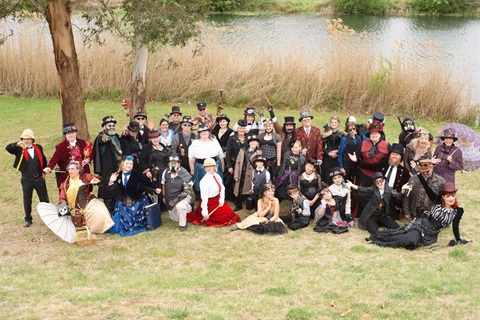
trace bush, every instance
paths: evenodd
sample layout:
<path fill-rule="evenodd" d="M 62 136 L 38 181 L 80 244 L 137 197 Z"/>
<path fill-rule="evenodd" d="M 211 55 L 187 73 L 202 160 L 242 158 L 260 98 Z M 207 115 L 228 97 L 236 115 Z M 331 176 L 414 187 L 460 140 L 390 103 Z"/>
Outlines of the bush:
<path fill-rule="evenodd" d="M 388 0 L 332 0 L 331 4 L 335 6 L 336 9 L 344 13 L 351 14 L 370 14 L 375 15 L 384 14 L 384 12 L 392 7 L 392 3 Z"/>
<path fill-rule="evenodd" d="M 413 8 L 420 12 L 424 12 L 432 14 L 443 14 L 456 13 L 463 12 L 470 8 L 474 9 L 473 8 L 478 5 L 475 1 L 469 0 L 413 0 L 412 5 Z"/>

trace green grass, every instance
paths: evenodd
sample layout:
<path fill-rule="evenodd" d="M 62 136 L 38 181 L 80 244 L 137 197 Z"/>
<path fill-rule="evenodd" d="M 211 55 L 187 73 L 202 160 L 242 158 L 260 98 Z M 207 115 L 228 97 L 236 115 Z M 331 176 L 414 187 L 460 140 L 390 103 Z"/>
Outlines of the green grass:
<path fill-rule="evenodd" d="M 42 242 L 31 242 L 45 233 L 47 229 L 34 209 L 34 223 L 28 230 L 22 227 L 23 217 L 20 178 L 12 166 L 13 157 L 4 150 L 0 155 L 1 176 L 0 195 L 0 319 L 311 319 L 337 319 L 342 312 L 352 309 L 344 319 L 478 319 L 480 302 L 478 268 L 480 250 L 478 233 L 480 200 L 477 195 L 480 185 L 478 172 L 457 175 L 460 203 L 466 210 L 460 227 L 462 236 L 475 240 L 471 244 L 451 248 L 445 246 L 453 236 L 450 228 L 440 233 L 436 251 L 422 249 L 411 251 L 383 248 L 363 243 L 366 233 L 355 228 L 342 235 L 321 234 L 313 232 L 313 226 L 281 236 L 260 236 L 244 231 L 231 232 L 226 228 L 212 229 L 190 225 L 187 232 L 179 233 L 177 225 L 169 220 L 167 214 L 163 213 L 164 225 L 157 230 L 125 238 L 114 235 L 99 235 L 95 246 L 81 247 L 63 242 L 49 231 Z M 17 140 L 24 128 L 30 127 L 34 131 L 38 143 L 43 145 L 48 159 L 53 153 L 55 144 L 62 139 L 59 101 L 0 97 L 3 127 L 0 138 L 4 145 Z M 119 103 L 87 102 L 86 110 L 92 138 L 100 129 L 101 118 L 108 114 L 114 115 L 122 126 L 127 120 Z M 170 104 L 148 104 L 148 116 L 157 122 L 171 108 Z M 396 142 L 399 131 L 398 121 L 391 115 L 387 115 L 386 137 L 389 142 Z M 58 198 L 53 175 L 47 175 L 47 181 L 51 202 L 55 204 Z M 419 120 L 421 125 L 437 135 L 444 123 Z M 314 112 L 314 124 L 321 127 L 333 112 Z M 233 119 L 241 118 L 242 110 L 228 107 L 223 111 Z M 181 104 L 182 113 L 192 115 L 196 113 L 194 105 Z M 286 110 L 277 112 L 280 119 L 287 115 L 298 117 L 299 110 Z M 368 116 L 355 114 L 358 120 L 364 123 Z M 241 212 L 242 219 L 249 213 Z M 347 115 L 339 114 L 343 121 Z"/>

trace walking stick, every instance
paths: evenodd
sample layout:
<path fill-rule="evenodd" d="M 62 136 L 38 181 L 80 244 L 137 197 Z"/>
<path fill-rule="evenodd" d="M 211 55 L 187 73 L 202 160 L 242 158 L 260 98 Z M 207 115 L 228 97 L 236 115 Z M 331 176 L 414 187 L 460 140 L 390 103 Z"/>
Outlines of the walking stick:
<path fill-rule="evenodd" d="M 208 215 L 210 217 L 216 210 L 220 208 L 220 206 L 219 204 L 216 208 L 211 211 Z M 205 219 L 202 219 L 202 223 L 206 221 Z"/>

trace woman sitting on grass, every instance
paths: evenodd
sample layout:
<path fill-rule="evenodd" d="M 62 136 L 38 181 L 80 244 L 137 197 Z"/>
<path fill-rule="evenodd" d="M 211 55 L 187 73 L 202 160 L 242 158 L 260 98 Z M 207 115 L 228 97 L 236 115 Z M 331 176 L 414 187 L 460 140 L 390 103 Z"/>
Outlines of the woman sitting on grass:
<path fill-rule="evenodd" d="M 329 188 L 324 188 L 321 192 L 322 198 L 320 206 L 317 209 L 315 213 L 315 218 L 314 220 L 315 224 L 314 231 L 319 232 L 329 232 L 337 234 L 346 232 L 348 231 L 348 227 L 346 222 L 342 220 L 339 210 L 341 210 L 340 204 L 338 198 L 334 198 L 332 193 Z"/>
<path fill-rule="evenodd" d="M 104 203 L 96 198 L 92 193 L 93 189 L 93 184 L 98 184 L 101 180 L 89 173 L 81 174 L 81 167 L 80 163 L 76 161 L 72 161 L 67 166 L 67 170 L 69 177 L 60 185 L 59 192 L 59 202 L 66 201 L 70 210 L 72 216 L 79 215 L 83 215 L 85 219 L 85 225 L 94 233 L 104 233 L 115 224 L 114 223 L 111 218 L 108 210 Z"/>
<path fill-rule="evenodd" d="M 145 194 L 146 189 L 149 189 L 160 195 L 161 190 L 158 185 L 152 182 L 141 173 L 133 169 L 133 156 L 126 156 L 120 166 L 120 171 L 112 173 L 109 183 L 109 188 L 118 188 L 121 194 L 117 199 L 115 204 L 113 220 L 116 224 L 107 232 L 112 233 L 118 233 L 122 236 L 130 236 L 141 232 L 146 231 L 144 211 L 145 211 L 145 206 L 149 204 L 148 198 Z"/>
<path fill-rule="evenodd" d="M 274 197 L 275 189 L 273 184 L 268 183 L 263 186 L 260 194 L 260 198 L 257 203 L 257 211 L 242 221 L 231 226 L 231 231 L 242 229 L 243 230 L 249 230 L 258 234 L 271 233 L 283 234 L 288 232 L 287 228 L 279 216 L 280 206 L 278 199 Z"/>
<path fill-rule="evenodd" d="M 387 230 L 378 232 L 365 239 L 368 242 L 376 244 L 380 246 L 397 248 L 402 247 L 411 250 L 415 249 L 421 246 L 427 246 L 435 243 L 441 230 L 447 227 L 452 223 L 453 232 L 455 239 L 449 242 L 449 246 L 454 246 L 458 244 L 465 244 L 472 241 L 468 239 L 460 239 L 459 224 L 465 210 L 458 206 L 458 200 L 456 196 L 456 191 L 454 183 L 448 182 L 441 185 L 438 197 L 429 186 L 422 174 L 418 174 L 419 179 L 426 191 L 433 204 L 427 217 L 423 218 L 415 219 L 407 225 L 399 229 Z M 411 161 L 411 169 L 415 169 L 415 162 Z M 412 174 L 417 174 L 414 170 Z"/>

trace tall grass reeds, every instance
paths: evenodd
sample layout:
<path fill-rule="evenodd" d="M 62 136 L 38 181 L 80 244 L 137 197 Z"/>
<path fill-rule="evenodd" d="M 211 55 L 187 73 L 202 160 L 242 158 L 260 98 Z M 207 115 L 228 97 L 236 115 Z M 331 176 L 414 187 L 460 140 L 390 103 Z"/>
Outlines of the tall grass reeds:
<path fill-rule="evenodd" d="M 343 25 L 341 20 L 333 20 L 327 23 L 327 30 L 333 38 L 330 48 L 322 57 L 314 59 L 304 54 L 303 50 L 287 44 L 284 52 L 269 52 L 255 47 L 241 48 L 232 48 L 221 46 L 217 36 L 222 29 L 207 32 L 203 39 L 204 47 L 201 55 L 193 55 L 191 45 L 184 48 L 164 48 L 150 55 L 147 81 L 148 99 L 173 102 L 184 102 L 196 100 L 217 101 L 219 89 L 224 90 L 224 103 L 229 105 L 264 104 L 263 99 L 265 93 L 275 106 L 293 109 L 303 108 L 313 110 L 342 110 L 367 113 L 378 110 L 391 114 L 397 113 L 436 118 L 464 121 L 471 120 L 474 116 L 469 89 L 471 79 L 456 77 L 450 67 L 440 63 L 434 55 L 426 59 L 404 49 L 402 45 L 387 56 L 368 45 L 368 35 L 359 35 Z M 58 84 L 50 40 L 45 28 L 34 33 L 10 38 L 0 52 L 0 92 L 39 97 L 57 96 Z M 113 36 L 109 36 L 104 46 L 94 45 L 88 48 L 77 42 L 77 48 L 84 91 L 87 98 L 94 99 L 119 100 L 121 96 L 127 97 L 131 71 L 130 47 Z M 427 47 L 418 50 L 432 50 Z M 242 54 L 241 50 L 249 50 Z"/>

